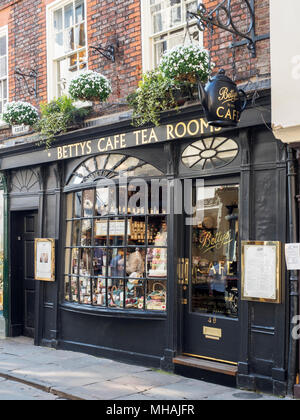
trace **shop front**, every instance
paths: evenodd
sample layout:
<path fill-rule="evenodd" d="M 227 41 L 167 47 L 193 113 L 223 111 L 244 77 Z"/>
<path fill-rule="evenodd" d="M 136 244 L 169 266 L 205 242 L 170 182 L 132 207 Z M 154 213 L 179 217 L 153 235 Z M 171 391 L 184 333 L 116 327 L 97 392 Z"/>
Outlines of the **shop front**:
<path fill-rule="evenodd" d="M 11 335 L 25 334 L 34 336 L 36 344 L 84 352 L 115 359 L 170 370 L 196 360 L 200 363 L 199 369 L 206 369 L 205 362 L 210 362 L 225 375 L 227 366 L 240 387 L 265 390 L 284 395 L 286 386 L 287 318 L 288 300 L 284 270 L 282 274 L 283 296 L 280 304 L 243 301 L 241 297 L 241 241 L 250 240 L 286 242 L 286 163 L 285 148 L 263 124 L 260 112 L 250 106 L 244 113 L 239 127 L 235 129 L 212 128 L 208 125 L 198 105 L 164 115 L 160 127 L 136 130 L 127 119 L 108 126 L 97 126 L 63 136 L 49 151 L 29 144 L 2 151 L 1 169 L 7 177 L 10 221 L 10 301 L 9 330 Z M 34 238 L 52 238 L 56 239 L 55 266 L 55 282 L 34 282 Z M 271 97 L 262 95 L 261 106 L 269 107 Z M 193 211 L 202 202 L 201 216 L 195 219 Z M 263 118 L 268 121 L 269 111 Z"/>

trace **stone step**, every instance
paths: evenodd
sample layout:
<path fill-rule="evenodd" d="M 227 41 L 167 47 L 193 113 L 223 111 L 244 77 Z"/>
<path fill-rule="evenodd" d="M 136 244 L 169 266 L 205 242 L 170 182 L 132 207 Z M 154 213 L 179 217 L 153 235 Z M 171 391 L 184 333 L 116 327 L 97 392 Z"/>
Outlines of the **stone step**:
<path fill-rule="evenodd" d="M 186 366 L 200 369 L 208 371 L 215 372 L 231 376 L 236 376 L 238 370 L 237 366 L 235 366 L 224 363 L 213 361 L 192 357 L 183 356 L 178 356 L 172 359 L 174 364 Z"/>

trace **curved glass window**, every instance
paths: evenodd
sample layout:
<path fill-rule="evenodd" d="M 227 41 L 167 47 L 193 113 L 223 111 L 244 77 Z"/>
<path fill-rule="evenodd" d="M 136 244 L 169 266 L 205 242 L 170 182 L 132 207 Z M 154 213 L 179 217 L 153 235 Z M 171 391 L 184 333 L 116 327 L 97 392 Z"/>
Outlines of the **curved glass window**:
<path fill-rule="evenodd" d="M 185 166 L 186 166 L 190 169 L 201 170 L 207 170 L 222 167 L 232 162 L 238 154 L 239 150 L 237 143 L 231 139 L 223 137 L 213 137 L 199 140 L 188 146 L 182 154 L 182 160 Z"/>
<path fill-rule="evenodd" d="M 103 155 L 90 158 L 78 167 L 74 172 L 68 184 L 70 186 L 74 185 L 74 186 L 93 181 L 100 178 L 105 178 L 114 179 L 125 173 L 127 177 L 136 177 L 163 176 L 162 172 L 153 166 L 146 163 L 138 158 L 117 154 L 109 154 L 107 155 Z"/>
<path fill-rule="evenodd" d="M 163 174 L 158 169 L 136 158 L 115 154 L 98 156 L 88 159 L 77 168 L 71 177 L 69 185 L 77 186 L 82 184 L 82 189 L 71 192 L 66 195 L 65 286 L 64 299 L 68 302 L 111 310 L 166 311 L 167 289 L 167 209 L 161 193 L 157 193 L 158 201 L 147 200 L 157 192 L 149 178 Z M 129 179 L 124 183 L 119 181 L 120 175 L 125 173 Z"/>

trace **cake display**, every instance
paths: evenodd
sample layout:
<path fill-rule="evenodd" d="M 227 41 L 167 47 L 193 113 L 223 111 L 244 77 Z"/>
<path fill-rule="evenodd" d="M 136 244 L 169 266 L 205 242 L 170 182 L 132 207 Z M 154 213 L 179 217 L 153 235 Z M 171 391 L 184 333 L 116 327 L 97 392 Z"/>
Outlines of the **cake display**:
<path fill-rule="evenodd" d="M 148 273 L 149 277 L 166 277 L 167 275 L 167 230 L 166 224 L 163 224 L 161 231 L 157 233 L 154 244 L 156 248 L 149 250 L 150 255 L 148 257 L 149 260 L 151 260 L 151 267 Z"/>

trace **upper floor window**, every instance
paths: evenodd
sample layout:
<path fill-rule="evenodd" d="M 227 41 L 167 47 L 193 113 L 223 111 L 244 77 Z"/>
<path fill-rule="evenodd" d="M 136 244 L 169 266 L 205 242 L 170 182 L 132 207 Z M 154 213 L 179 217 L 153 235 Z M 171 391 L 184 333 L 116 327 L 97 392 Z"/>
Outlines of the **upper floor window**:
<path fill-rule="evenodd" d="M 49 70 L 48 74 L 49 94 L 50 98 L 57 97 L 67 92 L 68 86 L 73 77 L 82 71 L 87 70 L 87 48 L 86 11 L 85 0 L 72 0 L 74 1 L 61 2 L 54 8 L 49 7 L 48 24 L 48 61 Z"/>
<path fill-rule="evenodd" d="M 0 28 L 0 115 L 1 115 L 8 100 L 8 56 L 7 35 L 7 31 L 6 29 L 2 30 Z"/>
<path fill-rule="evenodd" d="M 145 0 L 143 13 L 143 59 L 144 71 L 152 69 L 159 65 L 162 55 L 167 51 L 180 44 L 200 43 L 200 32 L 195 22 L 191 21 L 189 30 L 190 36 L 187 32 L 187 11 L 197 12 L 198 0 Z"/>

